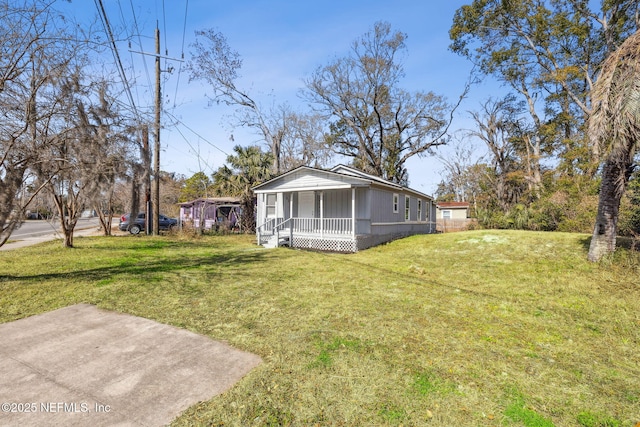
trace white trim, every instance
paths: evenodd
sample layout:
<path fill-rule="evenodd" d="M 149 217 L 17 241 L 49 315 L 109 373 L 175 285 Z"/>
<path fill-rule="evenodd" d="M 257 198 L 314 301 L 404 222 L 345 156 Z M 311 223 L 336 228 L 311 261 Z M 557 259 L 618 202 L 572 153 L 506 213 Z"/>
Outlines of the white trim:
<path fill-rule="evenodd" d="M 417 221 L 421 222 L 422 221 L 423 205 L 423 200 L 420 198 L 418 198 L 417 201 Z"/>
<path fill-rule="evenodd" d="M 352 236 L 355 240 L 356 232 L 356 189 L 352 187 L 351 194 L 351 199 L 352 221 Z"/>
<path fill-rule="evenodd" d="M 324 192 L 320 190 L 319 210 L 320 210 L 319 214 L 320 218 L 320 235 L 322 239 L 324 236 L 324 220 L 323 222 L 324 216 L 324 201 L 323 203 L 324 196 Z"/>
<path fill-rule="evenodd" d="M 291 218 L 293 217 L 293 213 L 294 201 L 293 202 L 294 195 L 295 194 L 291 193 L 289 195 L 289 218 Z"/>
<path fill-rule="evenodd" d="M 330 190 L 341 189 L 348 189 L 356 187 L 368 187 L 368 185 L 342 184 L 335 184 L 337 185 L 321 186 L 315 186 L 317 187 L 309 186 L 289 188 L 283 188 L 275 187 L 271 189 L 267 190 L 254 190 L 255 194 L 271 193 L 278 192 L 289 192 L 312 191 Z"/>
<path fill-rule="evenodd" d="M 318 175 L 338 177 L 350 180 L 350 184 L 364 186 L 369 186 L 372 181 L 365 178 L 330 171 L 306 166 L 301 166 L 291 170 L 269 180 L 252 188 L 253 192 L 264 191 L 259 189 L 263 187 L 268 186 L 281 179 L 287 176 L 305 171 Z M 270 189 L 272 191 L 277 191 L 278 187 Z M 326 187 L 317 187 L 316 191 Z M 287 187 L 286 191 L 290 191 Z"/>
<path fill-rule="evenodd" d="M 398 213 L 399 211 L 399 193 L 393 193 L 392 206 L 393 213 Z"/>
<path fill-rule="evenodd" d="M 265 193 L 264 198 L 265 198 L 264 202 L 265 212 L 264 211 L 265 218 L 277 218 L 277 207 L 278 203 L 277 199 L 277 193 L 276 193 L 270 192 L 272 193 Z M 274 201 L 272 205 L 269 204 L 269 197 L 270 195 L 274 196 Z M 269 208 L 273 208 L 273 215 L 269 215 Z"/>
<path fill-rule="evenodd" d="M 411 217 L 411 211 L 410 196 L 405 194 L 404 213 L 405 222 L 409 222 Z"/>

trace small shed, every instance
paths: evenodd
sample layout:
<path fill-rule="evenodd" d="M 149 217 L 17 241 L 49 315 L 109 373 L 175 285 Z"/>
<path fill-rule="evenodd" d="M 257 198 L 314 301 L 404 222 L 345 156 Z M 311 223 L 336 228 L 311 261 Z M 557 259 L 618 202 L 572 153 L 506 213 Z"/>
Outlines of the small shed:
<path fill-rule="evenodd" d="M 241 212 L 241 203 L 240 198 L 234 197 L 218 197 L 214 198 L 199 198 L 188 202 L 180 203 L 180 214 L 179 216 L 180 226 L 191 226 L 195 228 L 200 228 L 203 220 L 205 230 L 224 228 L 231 229 L 238 228 L 240 224 Z"/>
<path fill-rule="evenodd" d="M 475 220 L 470 218 L 470 204 L 467 202 L 438 202 L 436 205 L 436 214 L 437 230 L 440 232 L 463 231 L 468 229 L 471 224 L 475 223 Z"/>
<path fill-rule="evenodd" d="M 460 220 L 469 218 L 469 210 L 470 204 L 467 202 L 438 202 L 436 205 L 436 213 L 438 219 L 453 220 Z"/>

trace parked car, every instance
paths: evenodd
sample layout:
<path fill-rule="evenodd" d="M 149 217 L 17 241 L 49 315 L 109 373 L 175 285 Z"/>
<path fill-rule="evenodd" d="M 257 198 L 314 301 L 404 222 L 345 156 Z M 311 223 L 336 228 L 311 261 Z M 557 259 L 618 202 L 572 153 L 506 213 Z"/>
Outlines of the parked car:
<path fill-rule="evenodd" d="M 145 213 L 139 213 L 136 219 L 133 224 L 129 228 L 129 220 L 130 214 L 125 214 L 120 217 L 119 229 L 122 231 L 128 231 L 132 234 L 138 234 L 145 229 Z M 159 230 L 168 230 L 173 227 L 177 226 L 177 219 L 171 218 L 160 214 L 159 219 Z"/>

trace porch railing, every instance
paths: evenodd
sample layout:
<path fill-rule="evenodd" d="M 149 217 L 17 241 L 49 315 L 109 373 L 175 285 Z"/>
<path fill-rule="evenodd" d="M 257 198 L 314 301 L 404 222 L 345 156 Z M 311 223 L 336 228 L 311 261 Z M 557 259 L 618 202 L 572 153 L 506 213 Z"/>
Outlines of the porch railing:
<path fill-rule="evenodd" d="M 261 245 L 265 243 L 265 238 L 267 240 L 277 232 L 278 226 L 285 220 L 282 218 L 267 218 L 264 223 L 256 227 L 257 239 L 259 244 Z"/>
<path fill-rule="evenodd" d="M 350 235 L 353 231 L 353 223 L 351 218 L 292 218 L 292 224 L 293 232 L 333 235 Z"/>
<path fill-rule="evenodd" d="M 286 219 L 282 218 L 270 218 L 256 228 L 258 240 L 258 244 L 264 244 L 274 235 L 279 242 L 280 237 L 288 236 L 290 241 L 294 234 L 310 234 L 317 235 L 321 237 L 342 236 L 353 236 L 353 222 L 351 218 L 290 218 Z"/>

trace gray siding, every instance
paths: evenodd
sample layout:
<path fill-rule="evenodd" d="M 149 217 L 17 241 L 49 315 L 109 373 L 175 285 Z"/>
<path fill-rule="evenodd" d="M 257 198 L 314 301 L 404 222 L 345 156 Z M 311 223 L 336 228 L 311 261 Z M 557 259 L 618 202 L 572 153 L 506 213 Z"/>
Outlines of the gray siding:
<path fill-rule="evenodd" d="M 332 190 L 324 191 L 323 199 L 324 211 L 324 218 L 351 218 L 351 189 L 346 189 L 344 190 Z"/>
<path fill-rule="evenodd" d="M 399 222 L 404 221 L 404 197 L 400 192 L 396 193 L 378 188 L 371 188 L 371 221 L 374 223 L 380 223 Z M 393 212 L 393 194 L 399 194 L 398 209 L 398 213 Z"/>
<path fill-rule="evenodd" d="M 371 222 L 375 224 L 384 223 L 424 222 L 434 221 L 435 208 L 430 198 L 420 197 L 400 191 L 396 192 L 378 188 L 372 188 L 370 192 L 371 194 Z M 408 221 L 405 220 L 405 205 L 407 196 L 410 201 L 410 216 Z M 394 194 L 398 194 L 398 212 L 393 212 L 394 204 L 393 200 Z M 418 199 L 422 200 L 422 211 L 418 219 Z"/>

